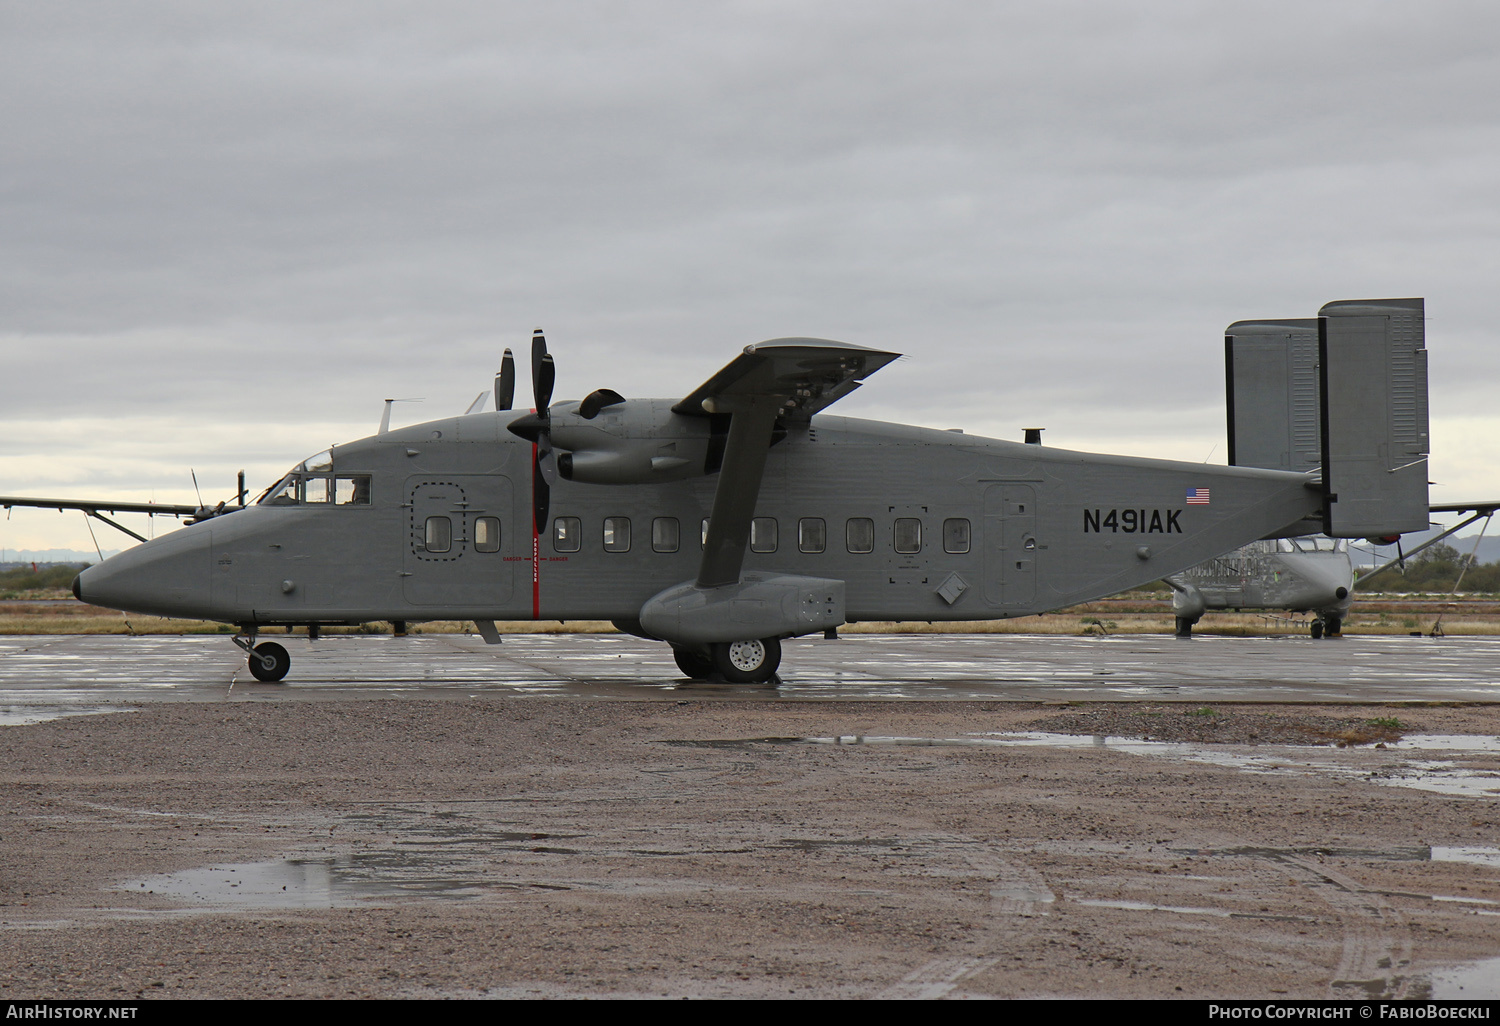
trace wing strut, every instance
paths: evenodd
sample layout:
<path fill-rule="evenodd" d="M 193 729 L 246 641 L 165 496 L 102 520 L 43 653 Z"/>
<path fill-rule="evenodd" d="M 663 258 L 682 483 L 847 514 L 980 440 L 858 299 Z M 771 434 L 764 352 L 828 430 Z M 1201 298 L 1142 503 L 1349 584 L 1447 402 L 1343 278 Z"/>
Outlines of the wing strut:
<path fill-rule="evenodd" d="M 730 415 L 729 428 L 696 586 L 714 588 L 739 583 L 767 455 L 778 420 L 807 422 L 811 416 L 856 389 L 864 378 L 897 358 L 899 354 L 821 339 L 782 338 L 746 347 L 743 352 L 687 397 L 673 406 L 673 412 L 686 416 Z"/>
<path fill-rule="evenodd" d="M 94 510 L 86 509 L 82 511 L 88 516 L 98 520 L 136 539 L 141 542 L 147 542 L 147 538 L 127 528 L 115 521 L 101 514 Z"/>
<path fill-rule="evenodd" d="M 723 462 L 720 470 L 697 583 L 701 588 L 738 584 L 775 421 L 782 410 L 782 397 L 771 395 L 737 396 L 732 404 L 722 399 L 718 406 L 732 405 L 732 414 Z"/>
<path fill-rule="evenodd" d="M 1458 531 L 1482 518 L 1490 518 L 1500 507 L 1500 502 L 1489 502 L 1485 503 L 1455 504 L 1429 507 L 1432 512 L 1473 512 L 1471 516 L 1427 541 L 1409 553 L 1405 553 L 1358 577 L 1354 586 L 1361 587 L 1376 575 L 1382 573 L 1446 539 Z"/>

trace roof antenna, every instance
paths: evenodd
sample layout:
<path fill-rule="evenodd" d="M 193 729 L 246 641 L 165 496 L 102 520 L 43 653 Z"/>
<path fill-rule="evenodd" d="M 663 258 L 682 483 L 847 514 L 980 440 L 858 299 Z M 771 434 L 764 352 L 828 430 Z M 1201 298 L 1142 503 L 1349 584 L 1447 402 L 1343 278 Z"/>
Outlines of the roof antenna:
<path fill-rule="evenodd" d="M 418 402 L 423 401 L 421 397 L 413 398 L 388 398 L 384 400 L 384 408 L 377 434 L 383 434 L 388 432 L 393 404 L 397 402 Z"/>

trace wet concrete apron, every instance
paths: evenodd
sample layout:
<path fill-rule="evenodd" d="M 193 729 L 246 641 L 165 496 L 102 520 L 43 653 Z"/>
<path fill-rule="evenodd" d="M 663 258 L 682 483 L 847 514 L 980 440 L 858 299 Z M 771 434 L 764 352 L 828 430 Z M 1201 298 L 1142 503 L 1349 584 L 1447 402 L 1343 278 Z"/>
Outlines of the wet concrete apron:
<path fill-rule="evenodd" d="M 9 997 L 157 995 L 204 996 L 1252 996 L 1492 996 L 1500 912 L 1499 712 L 1489 707 L 1237 707 L 1245 716 L 1399 720 L 1404 737 L 1383 748 L 1139 741 L 1027 729 L 1057 716 L 1057 706 L 980 702 L 569 701 L 490 695 L 478 699 L 165 704 L 0 728 L 0 992 Z M 1197 707 L 1160 705 L 1158 716 L 1196 716 Z"/>

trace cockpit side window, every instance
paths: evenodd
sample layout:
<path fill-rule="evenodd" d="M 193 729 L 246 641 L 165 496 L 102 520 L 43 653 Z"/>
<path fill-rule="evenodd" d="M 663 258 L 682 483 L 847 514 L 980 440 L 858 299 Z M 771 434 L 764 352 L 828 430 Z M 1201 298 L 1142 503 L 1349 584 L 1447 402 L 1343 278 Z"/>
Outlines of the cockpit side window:
<path fill-rule="evenodd" d="M 335 489 L 334 503 L 341 505 L 368 505 L 370 501 L 370 475 L 353 475 L 351 476 L 339 476 L 334 479 Z"/>
<path fill-rule="evenodd" d="M 260 504 L 277 505 L 294 505 L 300 503 L 300 483 L 296 474 L 289 474 L 269 490 L 265 497 L 260 500 Z"/>
<path fill-rule="evenodd" d="M 311 504 L 327 504 L 330 500 L 330 486 L 332 482 L 331 478 L 320 476 L 307 476 L 303 483 L 303 502 Z"/>

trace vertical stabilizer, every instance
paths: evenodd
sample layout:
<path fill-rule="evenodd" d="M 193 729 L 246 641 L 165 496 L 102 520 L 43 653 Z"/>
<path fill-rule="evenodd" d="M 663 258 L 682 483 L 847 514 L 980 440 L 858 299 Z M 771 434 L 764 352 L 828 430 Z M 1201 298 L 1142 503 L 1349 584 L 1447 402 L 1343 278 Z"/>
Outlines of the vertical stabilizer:
<path fill-rule="evenodd" d="M 1321 308 L 1318 317 L 1323 479 L 1325 494 L 1324 532 L 1333 537 L 1380 537 L 1427 529 L 1429 512 L 1427 455 L 1429 451 L 1428 399 L 1423 300 L 1419 298 L 1332 302 Z"/>
<path fill-rule="evenodd" d="M 1319 322 L 1316 318 L 1252 320 L 1235 322 L 1226 329 L 1225 341 L 1228 417 L 1228 463 L 1233 466 L 1296 471 L 1316 470 L 1322 463 L 1318 358 Z"/>

